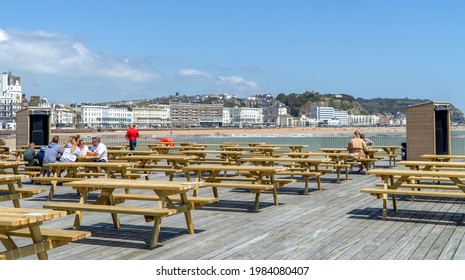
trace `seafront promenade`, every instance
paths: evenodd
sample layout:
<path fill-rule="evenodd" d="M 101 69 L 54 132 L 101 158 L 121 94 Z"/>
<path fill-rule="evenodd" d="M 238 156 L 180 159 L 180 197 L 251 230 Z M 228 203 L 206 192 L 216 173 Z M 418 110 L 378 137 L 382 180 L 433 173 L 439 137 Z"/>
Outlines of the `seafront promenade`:
<path fill-rule="evenodd" d="M 335 174 L 328 174 L 322 177 L 322 191 L 318 191 L 314 180 L 310 180 L 310 193 L 303 196 L 303 182 L 299 180 L 279 190 L 279 206 L 274 206 L 272 193 L 262 193 L 260 211 L 254 214 L 249 192 L 241 189 L 220 189 L 220 203 L 209 204 L 191 212 L 196 234 L 187 234 L 183 215 L 176 215 L 163 220 L 157 249 L 149 249 L 151 224 L 145 223 L 143 217 L 131 215 L 120 215 L 121 229 L 114 229 L 110 215 L 103 213 L 86 213 L 79 230 L 92 231 L 92 236 L 49 252 L 49 259 L 55 260 L 116 259 L 206 260 L 210 259 L 271 260 L 289 259 L 298 260 L 310 259 L 317 260 L 334 259 L 338 260 L 427 259 L 465 259 L 465 204 L 462 199 L 417 197 L 413 202 L 409 197 L 398 197 L 399 213 L 389 211 L 387 219 L 382 219 L 382 203 L 374 197 L 360 192 L 361 188 L 374 186 L 380 179 L 370 175 L 351 174 L 349 179 L 336 183 Z M 79 196 L 69 188 L 58 186 L 54 197 L 55 201 L 76 201 Z M 74 220 L 74 214 L 47 222 L 47 227 L 70 230 Z M 48 202 L 46 193 L 22 200 L 22 207 L 39 208 Z M 152 203 L 141 201 L 127 201 L 128 205 L 149 207 Z M 211 189 L 200 189 L 200 195 L 211 196 Z M 387 168 L 387 161 L 382 160 L 376 165 L 380 168 Z M 175 181 L 186 181 L 184 175 L 175 175 Z M 151 175 L 151 179 L 166 179 L 165 175 Z M 1 202 L 0 206 L 11 206 L 11 202 Z M 89 199 L 95 198 L 95 192 Z M 25 259 L 36 259 L 32 256 Z"/>

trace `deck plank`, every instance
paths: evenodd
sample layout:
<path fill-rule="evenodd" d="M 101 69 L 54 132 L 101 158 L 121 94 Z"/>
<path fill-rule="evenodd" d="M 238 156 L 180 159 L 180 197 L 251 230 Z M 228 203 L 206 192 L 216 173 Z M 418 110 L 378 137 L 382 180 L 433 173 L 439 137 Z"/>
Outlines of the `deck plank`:
<path fill-rule="evenodd" d="M 146 223 L 142 217 L 129 215 L 120 215 L 121 229 L 114 229 L 110 215 L 102 213 L 86 213 L 80 229 L 92 231 L 92 237 L 49 251 L 49 259 L 109 259 L 174 259 L 238 259 L 242 260 L 283 259 L 373 260 L 384 259 L 465 259 L 465 199 L 453 199 L 419 198 L 412 201 L 407 198 L 398 198 L 398 214 L 390 210 L 386 220 L 382 219 L 382 201 L 360 191 L 361 188 L 374 186 L 380 179 L 367 175 L 351 174 L 348 181 L 342 175 L 340 183 L 335 183 L 336 175 L 332 172 L 321 177 L 323 190 L 318 192 L 314 178 L 310 182 L 310 194 L 302 195 L 304 182 L 299 180 L 278 190 L 280 206 L 274 206 L 272 194 L 268 191 L 260 196 L 260 212 L 253 213 L 253 195 L 248 191 L 232 189 L 220 189 L 220 202 L 192 212 L 196 234 L 187 234 L 184 215 L 175 215 L 162 220 L 159 242 L 160 246 L 152 250 L 148 249 L 152 223 Z M 47 222 L 46 227 L 69 230 L 74 221 L 74 214 Z M 78 196 L 71 188 L 57 186 L 56 201 L 77 201 Z M 43 204 L 48 203 L 46 195 L 39 195 L 21 201 L 22 207 L 41 208 Z M 153 202 L 137 201 L 125 201 L 127 205 L 147 207 L 153 206 Z M 163 173 L 151 174 L 151 179 L 168 179 Z M 200 189 L 200 195 L 211 196 L 211 188 Z M 181 174 L 175 176 L 175 180 L 186 181 Z M 386 166 L 388 161 L 381 161 L 377 166 Z M 9 202 L 1 202 L 0 206 L 10 206 Z M 389 210 L 393 202 L 389 199 Z M 18 239 L 18 244 L 25 242 Z M 36 259 L 32 256 L 25 259 Z"/>

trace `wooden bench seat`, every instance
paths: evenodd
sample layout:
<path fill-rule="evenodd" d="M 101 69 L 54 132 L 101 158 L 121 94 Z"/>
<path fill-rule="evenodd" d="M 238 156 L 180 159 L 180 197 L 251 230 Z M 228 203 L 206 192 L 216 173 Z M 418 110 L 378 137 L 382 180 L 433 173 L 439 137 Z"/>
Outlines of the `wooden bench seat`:
<path fill-rule="evenodd" d="M 369 193 L 369 194 L 377 197 L 377 199 L 383 199 L 383 218 L 387 218 L 387 196 L 390 195 L 392 196 L 392 202 L 394 211 L 397 212 L 397 206 L 396 197 L 397 195 L 416 196 L 436 197 L 451 198 L 465 198 L 465 192 L 459 191 L 456 192 L 452 191 L 448 191 L 445 187 L 443 191 L 431 191 L 417 190 L 395 189 L 373 188 L 364 188 L 360 190 L 363 193 Z M 456 186 L 454 190 L 459 190 Z"/>
<path fill-rule="evenodd" d="M 71 242 L 83 239 L 83 238 L 90 237 L 91 233 L 87 231 L 67 230 L 59 230 L 55 229 L 41 228 L 41 233 L 43 238 L 51 240 L 56 240 L 60 241 Z M 28 228 L 16 229 L 18 230 L 9 231 L 9 234 L 13 236 L 24 237 L 32 237 Z"/>
<path fill-rule="evenodd" d="M 129 168 L 126 170 L 132 173 L 132 174 L 136 174 L 139 172 L 143 172 L 143 174 L 148 181 L 149 179 L 148 175 L 153 173 L 157 173 L 161 172 L 166 174 L 167 176 L 169 175 L 170 176 L 169 180 L 171 181 L 174 179 L 174 175 L 182 173 L 182 169 L 174 169 L 171 165 L 170 168 L 158 168 L 154 167 L 146 168 L 137 167 L 133 168 Z"/>
<path fill-rule="evenodd" d="M 154 201 L 158 201 L 161 199 L 155 194 L 141 194 L 123 193 L 113 194 L 113 195 L 116 204 L 124 203 L 126 199 L 133 200 Z M 204 205 L 217 202 L 220 200 L 215 197 L 204 197 L 192 196 L 188 196 L 187 198 L 189 202 L 193 203 L 194 209 L 198 209 Z M 174 195 L 172 196 L 168 196 L 171 201 L 176 202 L 181 202 L 181 199 L 179 195 Z"/>
<path fill-rule="evenodd" d="M 35 195 L 46 191 L 46 189 L 42 188 L 33 188 L 27 187 L 19 188 L 15 188 L 16 193 L 15 194 L 11 194 L 8 188 L 8 187 L 1 186 L 0 189 L 0 202 L 20 199 L 32 197 Z"/>
<path fill-rule="evenodd" d="M 360 192 L 369 193 L 373 195 L 380 196 L 385 194 L 390 195 L 400 195 L 423 196 L 442 197 L 453 198 L 465 198 L 465 193 L 461 191 L 460 192 L 442 191 L 423 191 L 415 190 L 393 189 L 371 188 L 363 188 Z M 457 190 L 457 188 L 454 189 Z"/>
<path fill-rule="evenodd" d="M 79 230 L 82 218 L 82 212 L 88 211 L 89 212 L 108 213 L 112 214 L 113 223 L 115 228 L 119 228 L 120 224 L 116 215 L 121 214 L 140 215 L 144 216 L 146 222 L 154 222 L 151 238 L 150 248 L 155 248 L 157 245 L 160 229 L 161 219 L 176 214 L 179 210 L 166 208 L 160 209 L 156 208 L 136 207 L 128 206 L 108 205 L 86 204 L 67 202 L 57 202 L 43 205 L 44 208 L 50 209 L 67 211 L 69 213 L 77 213 L 73 229 Z M 189 204 L 185 207 L 191 207 Z"/>
<path fill-rule="evenodd" d="M 274 189 L 274 185 L 270 184 L 246 184 L 236 183 L 210 182 L 205 182 L 205 185 L 210 187 L 214 187 L 235 188 L 239 188 L 250 189 L 252 192 L 261 191 Z"/>
<path fill-rule="evenodd" d="M 217 199 L 219 197 L 217 189 L 218 187 L 223 188 L 235 188 L 246 189 L 250 190 L 250 192 L 255 194 L 254 212 L 258 212 L 259 206 L 259 200 L 261 192 L 268 190 L 271 190 L 273 193 L 274 203 L 276 206 L 279 204 L 277 194 L 276 188 L 281 186 L 277 183 L 273 184 L 258 184 L 252 183 L 246 184 L 242 183 L 222 182 L 204 182 L 206 187 L 212 187 L 214 195 Z"/>
<path fill-rule="evenodd" d="M 207 159 L 205 160 L 193 160 L 188 162 L 191 164 L 220 164 L 227 165 L 236 164 L 236 162 L 232 161 L 219 160 Z"/>
<path fill-rule="evenodd" d="M 171 209 L 163 208 L 165 209 L 152 208 L 140 207 L 124 206 L 108 205 L 86 204 L 77 203 L 69 202 L 57 202 L 55 203 L 47 204 L 43 205 L 43 208 L 56 210 L 60 210 L 67 211 L 69 214 L 78 211 L 86 211 L 93 212 L 110 213 L 123 214 L 142 215 L 148 217 L 166 217 L 174 214 L 178 211 L 175 209 Z"/>
<path fill-rule="evenodd" d="M 321 174 L 320 172 L 304 171 L 280 171 L 282 172 L 277 172 L 276 175 L 291 176 L 301 176 L 305 182 L 304 193 L 304 194 L 308 194 L 309 182 L 310 178 L 316 177 L 318 190 L 322 191 L 321 190 L 321 183 L 320 178 Z M 279 178 L 275 180 L 279 180 L 283 178 Z"/>
<path fill-rule="evenodd" d="M 48 196 L 48 200 L 52 200 L 55 190 L 56 186 L 58 182 L 62 183 L 64 182 L 68 182 L 87 179 L 88 178 L 84 178 L 64 177 L 34 177 L 33 180 L 34 184 L 37 184 L 38 182 L 42 184 L 46 184 L 50 185 L 50 190 Z"/>
<path fill-rule="evenodd" d="M 32 178 L 30 177 L 35 177 L 39 175 L 40 175 L 40 171 L 32 171 L 20 170 L 19 169 L 18 174 L 30 176 L 28 177 Z M 16 174 L 12 171 L 6 171 L 2 174 Z"/>
<path fill-rule="evenodd" d="M 83 177 L 84 177 L 84 178 L 88 176 L 97 177 L 103 177 L 107 178 L 109 176 L 105 173 L 101 172 L 80 172 L 76 173 L 76 176 L 80 178 Z"/>
<path fill-rule="evenodd" d="M 453 190 L 457 190 L 457 186 L 455 185 L 449 185 L 429 184 L 416 184 L 404 183 L 398 188 L 408 188 L 427 189 L 434 189 Z M 385 185 L 382 183 L 377 183 L 376 186 L 380 186 L 381 187 Z"/>

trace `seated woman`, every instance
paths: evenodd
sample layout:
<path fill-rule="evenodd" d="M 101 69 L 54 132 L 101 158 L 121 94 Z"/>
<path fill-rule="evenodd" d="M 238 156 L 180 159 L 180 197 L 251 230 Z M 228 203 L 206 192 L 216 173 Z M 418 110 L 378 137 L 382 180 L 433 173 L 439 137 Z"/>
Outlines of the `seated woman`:
<path fill-rule="evenodd" d="M 360 133 L 357 129 L 354 133 L 354 136 L 348 143 L 347 149 L 351 155 L 355 160 L 361 159 L 365 159 L 367 158 L 366 153 L 368 150 L 368 148 L 364 140 L 361 138 Z M 358 171 L 362 174 L 365 174 L 366 170 L 365 165 L 361 163 L 360 167 L 360 171 Z"/>
<path fill-rule="evenodd" d="M 60 159 L 60 162 L 74 162 L 77 160 L 77 156 L 81 156 L 82 155 L 81 151 L 77 145 L 76 138 L 72 136 L 71 136 L 68 141 L 68 142 L 65 146 L 63 153 Z"/>

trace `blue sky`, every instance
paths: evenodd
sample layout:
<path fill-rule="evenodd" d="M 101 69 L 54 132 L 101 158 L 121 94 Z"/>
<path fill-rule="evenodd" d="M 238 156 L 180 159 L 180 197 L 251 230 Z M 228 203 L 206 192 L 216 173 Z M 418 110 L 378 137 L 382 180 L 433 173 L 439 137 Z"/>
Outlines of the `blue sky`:
<path fill-rule="evenodd" d="M 401 98 L 421 98 L 449 102 L 465 111 L 465 100 L 462 96 L 465 91 L 465 1 L 298 1 L 294 0 L 278 1 L 201 1 L 94 1 L 44 1 L 12 1 L 8 9 L 3 5 L 0 20 L 0 71 L 9 71 L 22 78 L 23 91 L 29 96 L 36 95 L 47 97 L 50 102 L 67 103 L 93 101 L 150 98 L 178 93 L 189 95 L 211 93 L 232 93 L 242 97 L 262 93 L 300 93 L 310 90 L 326 93 L 343 93 L 362 98 L 390 97 Z"/>

